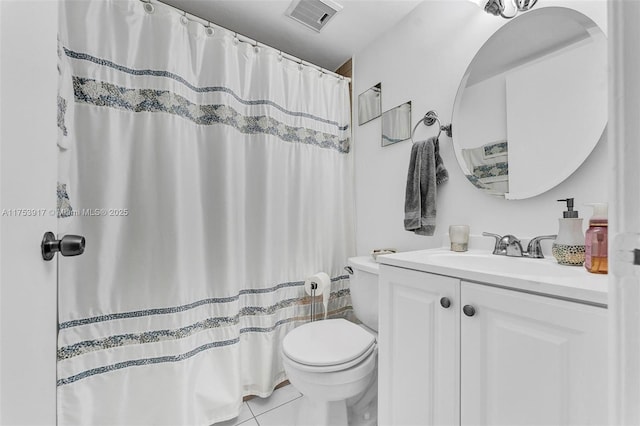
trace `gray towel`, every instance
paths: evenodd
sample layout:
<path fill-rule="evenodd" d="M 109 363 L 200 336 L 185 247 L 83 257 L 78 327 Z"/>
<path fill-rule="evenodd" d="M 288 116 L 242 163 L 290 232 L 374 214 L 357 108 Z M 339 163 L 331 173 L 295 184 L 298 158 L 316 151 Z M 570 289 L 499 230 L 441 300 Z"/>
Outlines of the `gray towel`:
<path fill-rule="evenodd" d="M 448 173 L 445 168 L 439 153 L 439 146 L 437 137 L 433 137 L 428 140 L 416 142 L 412 147 L 407 179 L 405 199 L 405 216 L 404 223 L 405 229 L 420 235 L 432 236 L 435 232 L 436 212 L 436 186 L 448 179 Z"/>

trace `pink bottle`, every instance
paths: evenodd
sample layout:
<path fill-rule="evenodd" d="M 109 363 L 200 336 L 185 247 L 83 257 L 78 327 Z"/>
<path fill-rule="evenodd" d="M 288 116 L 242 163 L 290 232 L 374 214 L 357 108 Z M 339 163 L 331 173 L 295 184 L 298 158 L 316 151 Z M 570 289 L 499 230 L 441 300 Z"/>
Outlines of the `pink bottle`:
<path fill-rule="evenodd" d="M 586 232 L 585 237 L 585 268 L 590 272 L 595 273 L 608 274 L 608 207 L 606 203 L 591 203 L 586 205 L 593 206 L 594 213 L 589 222 L 589 227 Z"/>

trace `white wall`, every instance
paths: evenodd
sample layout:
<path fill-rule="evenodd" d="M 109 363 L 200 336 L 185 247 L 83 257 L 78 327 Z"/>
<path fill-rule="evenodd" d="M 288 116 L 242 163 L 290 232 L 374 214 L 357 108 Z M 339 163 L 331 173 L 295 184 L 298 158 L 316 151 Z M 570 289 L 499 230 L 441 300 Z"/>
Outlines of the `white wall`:
<path fill-rule="evenodd" d="M 0 425 L 55 425 L 56 405 L 56 262 L 43 262 L 40 252 L 40 242 L 45 231 L 56 232 L 57 219 L 48 212 L 56 206 L 57 147 L 56 143 L 57 33 L 57 5 L 55 0 L 1 0 L 0 5 L 0 208 L 5 214 L 0 216 Z M 27 216 L 6 216 L 14 209 L 46 209 L 45 215 Z"/>
<path fill-rule="evenodd" d="M 483 231 L 505 234 L 510 233 L 522 238 L 557 232 L 563 207 L 556 199 L 574 197 L 581 217 L 589 218 L 591 212 L 582 203 L 607 200 L 607 157 L 606 136 L 600 141 L 591 155 L 581 167 L 563 183 L 544 194 L 525 200 L 507 200 L 491 197 L 475 189 L 458 168 L 450 138 L 441 136 L 441 154 L 451 178 L 439 188 L 436 235 L 432 237 L 417 236 L 403 229 L 405 183 L 411 145 L 409 141 L 382 148 L 380 144 L 380 121 L 374 120 L 361 126 L 354 125 L 357 222 L 357 249 L 360 256 L 369 253 L 372 249 L 392 247 L 401 250 L 421 249 L 440 246 L 450 224 L 470 224 L 472 234 L 479 234 Z M 412 101 L 412 117 L 415 124 L 429 109 L 435 109 L 444 123 L 449 123 L 459 82 L 478 49 L 506 20 L 486 14 L 471 2 L 460 0 L 424 1 L 389 32 L 354 56 L 354 97 L 378 82 L 382 82 L 382 110 L 386 111 L 408 100 Z M 571 7 L 590 17 L 606 32 L 606 1 L 546 0 L 535 7 L 560 6 Z M 424 139 L 435 134 L 435 127 L 420 126 L 416 132 L 416 139 Z M 540 164 L 540 170 L 544 174 L 544 164 Z"/>

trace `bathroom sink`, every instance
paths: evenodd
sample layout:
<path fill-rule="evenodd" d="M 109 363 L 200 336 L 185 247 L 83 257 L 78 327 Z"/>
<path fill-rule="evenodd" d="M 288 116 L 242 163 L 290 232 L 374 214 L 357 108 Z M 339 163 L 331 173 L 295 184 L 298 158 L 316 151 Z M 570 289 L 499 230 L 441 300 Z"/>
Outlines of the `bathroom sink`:
<path fill-rule="evenodd" d="M 533 259 L 522 257 L 511 257 L 494 255 L 490 253 L 479 253 L 469 252 L 459 253 L 448 251 L 435 252 L 426 254 L 425 261 L 437 265 L 454 268 L 462 268 L 481 272 L 494 273 L 498 272 L 504 274 L 533 277 L 547 276 L 570 277 L 574 277 L 582 274 L 582 270 L 578 271 L 576 267 L 559 266 L 555 260 L 545 259 Z"/>
<path fill-rule="evenodd" d="M 580 300 L 600 305 L 606 305 L 608 286 L 607 275 L 589 273 L 583 267 L 559 265 L 551 255 L 541 260 L 522 257 L 511 257 L 492 254 L 490 250 L 473 249 L 466 252 L 453 252 L 446 248 L 424 250 L 398 253 L 378 257 L 378 262 L 382 264 L 460 278 L 464 280 L 517 289 L 533 293 L 557 296 L 566 299 Z"/>

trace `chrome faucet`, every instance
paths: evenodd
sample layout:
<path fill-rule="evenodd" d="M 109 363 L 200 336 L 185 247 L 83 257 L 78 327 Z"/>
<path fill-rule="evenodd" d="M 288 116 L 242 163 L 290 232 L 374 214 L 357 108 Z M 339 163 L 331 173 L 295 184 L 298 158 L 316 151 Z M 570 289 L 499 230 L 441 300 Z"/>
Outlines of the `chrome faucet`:
<path fill-rule="evenodd" d="M 511 235 L 499 236 L 501 235 L 485 232 L 481 235 L 486 236 L 495 237 L 495 244 L 493 252 L 494 255 L 501 255 L 517 257 L 523 257 L 523 252 L 520 240 L 516 236 Z"/>
<path fill-rule="evenodd" d="M 501 255 L 513 257 L 526 257 L 539 259 L 544 258 L 541 247 L 540 241 L 546 239 L 555 239 L 558 235 L 551 235 L 539 236 L 531 239 L 527 247 L 526 251 L 523 250 L 521 241 L 515 236 L 508 234 L 504 236 L 487 232 L 483 232 L 482 235 L 496 238 L 493 253 L 495 255 Z"/>

